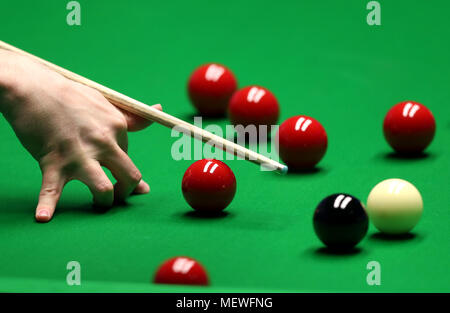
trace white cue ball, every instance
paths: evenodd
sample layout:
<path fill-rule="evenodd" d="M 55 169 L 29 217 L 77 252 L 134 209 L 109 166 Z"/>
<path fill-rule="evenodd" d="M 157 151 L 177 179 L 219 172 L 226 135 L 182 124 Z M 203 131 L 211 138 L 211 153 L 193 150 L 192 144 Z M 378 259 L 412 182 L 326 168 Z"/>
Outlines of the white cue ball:
<path fill-rule="evenodd" d="M 420 193 L 415 186 L 407 181 L 400 179 L 387 179 L 377 184 L 371 191 L 368 197 L 366 210 L 369 218 L 379 231 L 388 234 L 404 234 L 410 231 L 419 221 L 423 211 L 423 201 Z"/>

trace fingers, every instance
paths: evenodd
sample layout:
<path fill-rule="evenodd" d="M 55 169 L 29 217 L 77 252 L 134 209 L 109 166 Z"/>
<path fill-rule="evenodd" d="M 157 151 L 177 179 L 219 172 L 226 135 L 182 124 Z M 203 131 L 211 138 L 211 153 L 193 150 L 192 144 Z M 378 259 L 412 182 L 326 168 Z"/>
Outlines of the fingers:
<path fill-rule="evenodd" d="M 140 182 L 141 182 L 142 176 L 140 172 L 126 153 L 118 147 L 117 147 L 108 159 L 102 162 L 111 172 L 117 181 L 114 187 L 114 199 L 117 201 L 123 201 L 138 187 Z M 138 188 L 138 191 L 145 191 L 145 185 L 143 185 Z"/>
<path fill-rule="evenodd" d="M 102 168 L 98 162 L 91 160 L 81 169 L 76 178 L 88 186 L 93 196 L 93 200 L 94 206 L 101 208 L 107 208 L 112 206 L 114 201 L 114 187 Z"/>
<path fill-rule="evenodd" d="M 149 193 L 150 189 L 147 183 L 141 181 L 141 174 L 137 168 L 125 152 L 116 145 L 111 152 L 112 157 L 103 164 L 109 168 L 111 172 L 117 181 L 115 187 L 111 182 L 98 161 L 92 159 L 84 162 L 73 174 L 62 174 L 63 171 L 57 168 L 43 170 L 43 180 L 38 205 L 36 209 L 36 220 L 40 222 L 47 222 L 51 220 L 60 197 L 63 188 L 68 179 L 63 177 L 71 177 L 71 179 L 76 179 L 84 183 L 90 190 L 93 196 L 93 201 L 95 206 L 101 208 L 108 208 L 112 206 L 115 200 L 118 202 L 123 201 L 132 193 L 139 194 Z"/>
<path fill-rule="evenodd" d="M 145 181 L 141 180 L 138 185 L 134 190 L 132 194 L 138 195 L 139 194 L 146 194 L 150 192 L 150 186 Z"/>
<path fill-rule="evenodd" d="M 152 107 L 160 111 L 162 111 L 162 105 L 160 104 L 154 104 L 156 105 L 152 105 Z"/>
<path fill-rule="evenodd" d="M 84 167 L 83 175 L 77 178 L 88 186 L 93 196 L 93 201 L 95 206 L 101 208 L 107 208 L 112 206 L 115 200 L 118 202 L 125 200 L 125 198 L 131 194 L 145 194 L 150 192 L 150 187 L 145 181 L 141 180 L 141 174 L 126 153 L 119 153 L 114 161 L 106 162 L 108 167 L 118 181 L 114 187 L 98 162 L 92 162 L 88 165 Z"/>
<path fill-rule="evenodd" d="M 38 222 L 46 222 L 50 221 L 54 213 L 57 204 L 60 198 L 62 190 L 65 184 L 65 179 L 61 175 L 58 169 L 44 169 L 43 172 L 42 186 L 40 191 L 38 204 L 36 209 L 36 213 L 35 217 Z"/>
<path fill-rule="evenodd" d="M 133 114 L 124 110 L 121 110 L 125 117 L 127 121 L 128 131 L 132 132 L 141 130 L 147 127 L 152 124 L 152 122 L 148 120 Z M 158 104 L 151 106 L 154 108 L 160 111 L 162 111 L 162 106 L 159 104 Z"/>

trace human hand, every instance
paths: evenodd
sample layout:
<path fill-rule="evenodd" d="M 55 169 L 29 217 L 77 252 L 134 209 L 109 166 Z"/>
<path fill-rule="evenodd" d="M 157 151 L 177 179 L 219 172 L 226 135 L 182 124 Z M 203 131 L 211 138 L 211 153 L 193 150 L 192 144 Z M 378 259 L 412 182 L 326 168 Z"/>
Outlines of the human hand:
<path fill-rule="evenodd" d="M 147 183 L 141 180 L 142 175 L 127 154 L 128 144 L 127 131 L 136 131 L 146 127 L 151 123 L 141 118 L 121 110 L 110 103 L 97 91 L 68 79 L 27 58 L 4 52 L 0 52 L 0 66 L 4 66 L 0 73 L 0 109 L 11 125 L 22 144 L 39 163 L 42 173 L 42 185 L 36 210 L 36 221 L 48 222 L 52 217 L 64 187 L 70 180 L 79 180 L 88 186 L 93 196 L 94 205 L 101 207 L 111 207 L 115 201 L 123 201 L 132 193 L 148 193 L 150 189 Z M 114 186 L 101 167 L 103 166 L 109 169 L 117 182 Z M 155 108 L 162 109 L 159 104 Z"/>

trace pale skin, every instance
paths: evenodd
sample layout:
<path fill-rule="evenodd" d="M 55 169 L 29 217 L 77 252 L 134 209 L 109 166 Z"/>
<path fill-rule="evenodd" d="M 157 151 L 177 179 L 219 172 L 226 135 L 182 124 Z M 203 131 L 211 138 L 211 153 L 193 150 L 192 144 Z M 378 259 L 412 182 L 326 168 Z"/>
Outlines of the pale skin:
<path fill-rule="evenodd" d="M 8 121 L 22 144 L 38 163 L 42 173 L 42 184 L 35 215 L 37 222 L 47 222 L 51 220 L 65 185 L 72 180 L 79 180 L 87 186 L 92 194 L 94 206 L 109 208 L 115 203 L 123 201 L 131 194 L 144 194 L 150 191 L 149 185 L 143 181 L 141 173 L 127 154 L 128 144 L 127 131 L 137 131 L 149 126 L 150 122 L 117 108 L 105 99 L 98 91 L 69 80 L 39 64 L 27 58 L 0 49 L 0 110 Z M 102 166 L 110 170 L 116 181 L 114 185 L 105 173 Z M 154 105 L 156 109 L 162 110 L 161 105 Z"/>

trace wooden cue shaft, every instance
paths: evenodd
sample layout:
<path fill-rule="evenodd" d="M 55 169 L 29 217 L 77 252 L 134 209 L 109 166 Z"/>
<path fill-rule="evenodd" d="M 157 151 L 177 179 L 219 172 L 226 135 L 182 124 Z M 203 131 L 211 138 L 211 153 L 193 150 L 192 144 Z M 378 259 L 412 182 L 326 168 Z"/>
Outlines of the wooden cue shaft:
<path fill-rule="evenodd" d="M 71 80 L 82 84 L 97 90 L 110 102 L 120 108 L 157 123 L 184 133 L 192 137 L 199 139 L 208 144 L 216 146 L 216 147 L 257 164 L 265 166 L 267 168 L 275 170 L 281 173 L 287 173 L 287 166 L 281 164 L 271 159 L 223 138 L 206 131 L 200 128 L 145 104 L 118 92 L 86 78 L 40 58 L 4 42 L 0 40 L 0 48 L 22 55 L 29 57 Z"/>

